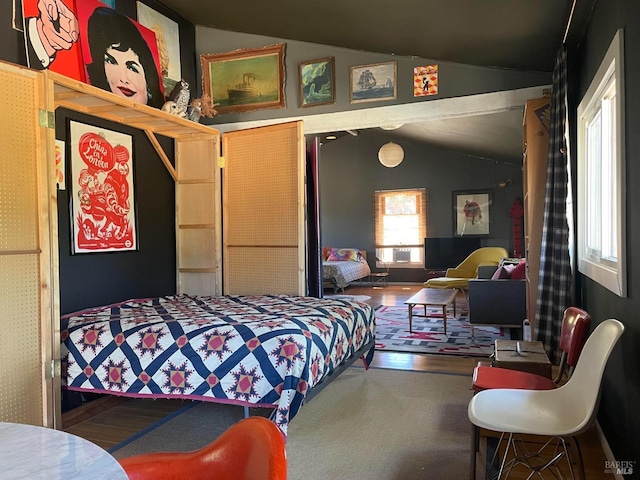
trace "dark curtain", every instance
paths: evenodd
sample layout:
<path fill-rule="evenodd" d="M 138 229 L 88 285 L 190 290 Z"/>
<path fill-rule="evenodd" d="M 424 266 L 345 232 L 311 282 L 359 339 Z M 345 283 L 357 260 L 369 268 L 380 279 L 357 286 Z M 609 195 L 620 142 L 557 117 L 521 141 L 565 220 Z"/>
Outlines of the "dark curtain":
<path fill-rule="evenodd" d="M 306 225 L 307 233 L 307 295 L 314 297 L 321 298 L 323 293 L 322 286 L 322 269 L 320 239 L 319 187 L 318 180 L 318 171 L 319 141 L 317 137 L 307 144 L 306 160 L 306 185 L 307 219 Z"/>
<path fill-rule="evenodd" d="M 541 252 L 539 279 L 539 291 L 536 309 L 537 340 L 542 341 L 551 361 L 557 363 L 559 359 L 559 340 L 563 314 L 572 299 L 572 275 L 569 251 L 569 230 L 567 216 L 567 197 L 569 189 L 569 168 L 565 133 L 567 125 L 566 116 L 567 81 L 566 50 L 564 44 L 558 53 L 553 73 L 553 85 L 551 105 L 550 133 Z"/>

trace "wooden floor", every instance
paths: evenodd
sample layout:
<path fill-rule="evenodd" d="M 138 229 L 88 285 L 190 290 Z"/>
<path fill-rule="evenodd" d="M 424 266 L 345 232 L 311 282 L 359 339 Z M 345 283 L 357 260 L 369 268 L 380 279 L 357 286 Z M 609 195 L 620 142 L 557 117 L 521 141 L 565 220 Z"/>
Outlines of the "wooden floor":
<path fill-rule="evenodd" d="M 106 396 L 81 407 L 77 408 L 63 415 L 63 429 L 93 442 L 106 449 L 110 448 L 133 435 L 185 405 L 187 401 L 175 400 L 152 400 L 128 399 Z M 402 353 L 377 351 L 374 357 L 372 367 L 406 370 L 447 372 L 469 375 L 471 387 L 471 374 L 478 359 L 469 357 Z M 390 285 L 375 288 L 366 286 L 350 286 L 344 294 L 357 295 L 366 295 L 372 297 L 366 302 L 375 307 L 381 305 L 403 305 L 405 301 L 422 287 L 421 285 L 402 286 Z M 613 479 L 614 475 L 604 472 L 606 459 L 594 428 L 579 437 L 587 479 Z M 510 479 L 524 479 L 528 476 L 520 471 L 513 471 Z M 466 301 L 461 294 L 457 300 L 459 307 L 466 311 Z M 483 463 L 481 458 L 486 442 L 481 442 L 482 449 L 478 459 L 478 464 Z M 554 478 L 550 474 L 546 473 L 544 478 Z M 477 478 L 483 478 L 480 472 Z"/>

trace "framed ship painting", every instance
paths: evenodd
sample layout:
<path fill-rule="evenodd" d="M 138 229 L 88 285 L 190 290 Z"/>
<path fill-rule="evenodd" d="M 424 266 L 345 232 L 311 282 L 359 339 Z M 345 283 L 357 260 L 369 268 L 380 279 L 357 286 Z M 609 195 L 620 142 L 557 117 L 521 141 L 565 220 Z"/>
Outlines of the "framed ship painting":
<path fill-rule="evenodd" d="M 284 86 L 285 80 L 284 56 L 285 44 L 281 43 L 270 46 L 254 49 L 242 49 L 220 54 L 204 54 L 200 55 L 203 79 L 203 91 L 212 98 L 218 113 L 241 112 L 271 108 L 285 108 Z"/>
<path fill-rule="evenodd" d="M 298 63 L 299 77 L 299 107 L 305 107 L 323 105 L 335 103 L 335 78 L 334 57 L 328 57 L 319 59 Z"/>
<path fill-rule="evenodd" d="M 132 155 L 132 136 L 69 120 L 68 124 L 71 171 L 71 222 L 73 254 L 84 253 L 113 252 L 137 250 L 137 240 L 135 206 L 135 196 Z"/>
<path fill-rule="evenodd" d="M 350 67 L 350 103 L 355 103 L 377 101 L 397 99 L 397 61 L 366 65 L 354 66 Z"/>

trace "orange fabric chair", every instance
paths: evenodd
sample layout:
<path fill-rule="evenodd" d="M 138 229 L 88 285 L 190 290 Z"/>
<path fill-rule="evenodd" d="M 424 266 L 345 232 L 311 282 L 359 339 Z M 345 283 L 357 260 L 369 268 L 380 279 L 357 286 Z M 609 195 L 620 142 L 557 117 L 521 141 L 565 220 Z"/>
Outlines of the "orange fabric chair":
<path fill-rule="evenodd" d="M 474 369 L 473 378 L 473 388 L 474 392 L 490 389 L 501 388 L 537 390 L 548 390 L 556 388 L 561 382 L 566 370 L 575 366 L 587 336 L 590 327 L 591 317 L 587 312 L 576 307 L 568 307 L 564 313 L 561 331 L 560 347 L 562 354 L 558 374 L 553 380 L 549 378 L 534 374 L 510 369 L 479 365 Z"/>
<path fill-rule="evenodd" d="M 266 418 L 257 416 L 243 419 L 235 424 L 209 445 L 193 452 L 167 452 L 143 454 L 118 460 L 131 480 L 285 480 L 287 473 L 287 467 L 284 435 L 274 423 Z"/>

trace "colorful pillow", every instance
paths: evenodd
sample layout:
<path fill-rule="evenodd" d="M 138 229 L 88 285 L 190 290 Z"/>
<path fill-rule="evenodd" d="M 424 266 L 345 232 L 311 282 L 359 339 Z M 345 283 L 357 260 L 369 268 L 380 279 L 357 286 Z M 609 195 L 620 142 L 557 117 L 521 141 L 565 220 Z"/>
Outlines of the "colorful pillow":
<path fill-rule="evenodd" d="M 328 256 L 327 261 L 359 261 L 359 250 L 351 248 L 332 248 Z"/>
<path fill-rule="evenodd" d="M 511 279 L 516 280 L 520 280 L 525 278 L 526 274 L 526 259 L 522 259 L 515 267 L 511 275 Z"/>
<path fill-rule="evenodd" d="M 328 258 L 331 251 L 331 248 L 329 247 L 323 247 L 322 250 L 322 261 L 326 261 Z"/>
<path fill-rule="evenodd" d="M 504 279 L 508 279 L 512 278 L 512 273 L 515 268 L 515 265 L 503 265 L 499 267 L 491 278 L 493 280 Z"/>

